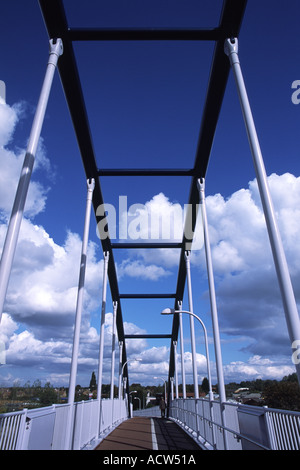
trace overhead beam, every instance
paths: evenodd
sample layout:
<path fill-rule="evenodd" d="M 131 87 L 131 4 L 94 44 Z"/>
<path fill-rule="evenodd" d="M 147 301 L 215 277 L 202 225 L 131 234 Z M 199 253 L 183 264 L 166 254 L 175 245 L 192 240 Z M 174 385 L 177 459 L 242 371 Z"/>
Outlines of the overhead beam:
<path fill-rule="evenodd" d="M 219 39 L 223 31 L 218 28 L 208 29 L 168 29 L 146 28 L 140 29 L 136 28 L 124 28 L 120 29 L 112 28 L 70 28 L 68 34 L 71 41 L 135 41 L 147 41 L 151 40 L 158 41 L 171 41 L 175 40 L 186 41 L 215 41 Z"/>
<path fill-rule="evenodd" d="M 175 249 L 179 249 L 183 246 L 181 242 L 177 243 L 168 242 L 164 243 L 165 242 L 150 243 L 146 242 L 142 243 L 135 243 L 130 242 L 126 243 L 112 243 L 111 245 L 112 249 Z"/>
<path fill-rule="evenodd" d="M 135 334 L 129 335 L 129 334 L 124 336 L 126 340 L 127 339 L 169 339 L 173 336 L 170 334 Z"/>
<path fill-rule="evenodd" d="M 156 293 L 158 294 L 152 293 L 145 293 L 143 294 L 119 294 L 120 299 L 153 299 L 158 298 L 156 299 L 171 298 L 176 298 L 176 293 L 162 293 Z"/>
<path fill-rule="evenodd" d="M 98 169 L 98 176 L 165 176 L 194 176 L 194 169 Z"/>

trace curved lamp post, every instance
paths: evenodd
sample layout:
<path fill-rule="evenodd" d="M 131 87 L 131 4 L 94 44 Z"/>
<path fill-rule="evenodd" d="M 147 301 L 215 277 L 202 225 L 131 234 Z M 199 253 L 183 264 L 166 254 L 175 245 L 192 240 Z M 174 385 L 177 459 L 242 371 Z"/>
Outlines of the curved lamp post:
<path fill-rule="evenodd" d="M 160 379 L 163 380 L 164 386 L 165 398 L 165 402 L 167 401 L 166 388 L 166 381 L 165 379 L 161 377 L 156 376 L 152 378 L 156 379 Z"/>
<path fill-rule="evenodd" d="M 127 364 L 127 363 L 131 362 L 135 362 L 136 361 L 140 362 L 143 360 L 140 358 L 133 358 L 135 359 L 130 359 L 125 362 L 122 367 L 121 373 L 121 377 L 123 378 L 123 375 L 124 369 Z M 124 389 L 124 384 L 122 379 L 123 386 L 123 391 Z M 120 395 L 119 398 L 121 398 Z"/>
<path fill-rule="evenodd" d="M 211 402 L 213 399 L 212 387 L 211 382 L 211 375 L 209 357 L 208 345 L 207 332 L 205 325 L 201 319 L 195 314 L 192 312 L 185 310 L 177 310 L 169 308 L 165 308 L 161 313 L 163 315 L 170 315 L 184 313 L 189 314 L 189 315 L 194 317 L 199 321 L 203 328 L 204 332 L 205 342 L 206 354 L 207 366 L 207 370 L 209 386 L 209 398 Z"/>

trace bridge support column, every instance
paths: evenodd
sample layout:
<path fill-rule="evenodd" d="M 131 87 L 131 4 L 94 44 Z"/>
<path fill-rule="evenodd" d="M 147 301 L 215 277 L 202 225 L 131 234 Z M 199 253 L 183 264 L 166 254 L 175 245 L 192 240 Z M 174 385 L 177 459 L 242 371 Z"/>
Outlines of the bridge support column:
<path fill-rule="evenodd" d="M 181 369 L 182 379 L 183 395 L 183 399 L 187 398 L 186 397 L 186 386 L 185 373 L 184 354 L 183 334 L 182 315 L 180 312 L 179 316 L 179 320 L 180 338 L 181 360 Z M 182 301 L 178 301 L 178 309 L 182 311 Z"/>
<path fill-rule="evenodd" d="M 247 93 L 242 73 L 238 55 L 238 40 L 234 38 L 225 40 L 225 52 L 229 59 L 233 72 L 237 88 L 244 119 L 252 155 L 261 199 L 271 246 L 280 289 L 285 313 L 286 321 L 292 349 L 296 349 L 292 355 L 292 360 L 295 364 L 299 383 L 300 383 L 300 363 L 299 358 L 294 359 L 295 355 L 300 352 L 300 321 L 287 263 L 271 197 L 265 168 L 261 150 Z"/>
<path fill-rule="evenodd" d="M 178 383 L 178 376 L 177 359 L 177 341 L 174 341 L 173 344 L 174 357 L 175 375 L 175 396 L 177 400 L 179 398 Z"/>
<path fill-rule="evenodd" d="M 103 372 L 103 362 L 104 340 L 104 330 L 105 322 L 106 302 L 107 292 L 108 270 L 109 256 L 109 252 L 105 252 L 104 255 L 103 278 L 102 297 L 101 320 L 100 328 L 99 351 L 98 374 L 97 397 L 99 402 L 98 413 L 98 424 L 97 428 L 98 430 L 98 434 L 100 434 L 101 404 L 102 380 Z"/>
<path fill-rule="evenodd" d="M 110 399 L 114 399 L 114 379 L 115 359 L 115 355 L 116 335 L 116 319 L 118 303 L 117 302 L 113 302 L 113 315 L 112 336 L 112 348 L 111 369 L 111 384 L 110 395 Z"/>
<path fill-rule="evenodd" d="M 226 402 L 226 397 L 224 381 L 222 358 L 221 349 L 219 327 L 217 307 L 215 290 L 213 269 L 209 236 L 207 218 L 205 199 L 205 183 L 203 178 L 198 181 L 198 186 L 202 218 L 204 237 L 205 250 L 207 270 L 208 277 L 209 291 L 211 310 L 213 330 L 216 365 L 217 370 L 219 394 L 220 398 L 221 414 L 222 422 L 223 426 L 226 426 L 225 411 L 224 403 Z M 224 444 L 226 450 L 227 448 L 226 431 L 224 431 Z"/>
<path fill-rule="evenodd" d="M 123 341 L 120 341 L 119 344 L 119 373 L 118 392 L 118 397 L 120 401 L 123 397 L 122 396 L 122 369 L 123 361 L 122 363 L 123 347 Z"/>
<path fill-rule="evenodd" d="M 70 449 L 72 444 L 73 426 L 72 428 L 73 416 L 73 408 L 75 397 L 75 393 L 77 370 L 78 365 L 79 343 L 82 312 L 85 277 L 87 258 L 87 250 L 89 234 L 90 218 L 92 200 L 95 183 L 94 179 L 92 179 L 87 181 L 87 197 L 84 230 L 82 244 L 78 289 L 76 309 L 74 334 L 70 376 L 69 387 L 68 402 L 70 406 L 68 428 L 67 436 L 69 436 L 69 444 L 68 449 Z"/>
<path fill-rule="evenodd" d="M 114 382 L 115 362 L 115 355 L 116 335 L 116 319 L 118 303 L 117 302 L 113 302 L 113 315 L 112 336 L 112 347 L 111 368 L 111 380 L 110 397 L 112 405 L 112 424 L 114 421 Z"/>
<path fill-rule="evenodd" d="M 17 189 L 3 249 L 0 267 L 0 322 L 2 314 L 7 290 L 17 243 L 26 200 L 35 159 L 35 157 L 44 119 L 50 93 L 57 64 L 59 58 L 63 52 L 63 44 L 61 39 L 52 40 L 49 41 L 50 46 L 49 57 L 46 72 L 30 134 L 26 153 Z"/>
<path fill-rule="evenodd" d="M 189 316 L 191 340 L 192 358 L 193 377 L 194 381 L 194 392 L 195 400 L 199 398 L 198 380 L 197 371 L 197 364 L 196 353 L 195 338 L 194 319 L 191 315 Z M 188 250 L 185 254 L 186 267 L 187 277 L 188 292 L 189 304 L 189 311 L 193 312 L 192 286 L 191 281 L 190 258 L 190 253 Z"/>

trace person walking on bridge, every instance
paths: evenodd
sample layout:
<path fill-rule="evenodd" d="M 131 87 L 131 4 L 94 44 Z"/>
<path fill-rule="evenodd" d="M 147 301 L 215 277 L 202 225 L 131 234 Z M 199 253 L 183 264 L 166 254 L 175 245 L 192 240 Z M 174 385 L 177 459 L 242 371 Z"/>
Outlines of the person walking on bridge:
<path fill-rule="evenodd" d="M 164 398 L 162 397 L 160 401 L 160 406 L 159 404 L 161 412 L 161 417 L 165 417 L 165 413 L 166 405 Z"/>

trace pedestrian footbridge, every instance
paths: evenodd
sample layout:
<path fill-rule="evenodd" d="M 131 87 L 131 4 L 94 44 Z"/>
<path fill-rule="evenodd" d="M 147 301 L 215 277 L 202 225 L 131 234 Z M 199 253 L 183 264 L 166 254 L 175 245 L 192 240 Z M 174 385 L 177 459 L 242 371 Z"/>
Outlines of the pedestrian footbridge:
<path fill-rule="evenodd" d="M 205 200 L 206 174 L 229 74 L 231 70 L 235 78 L 251 149 L 269 237 L 280 288 L 291 345 L 298 344 L 300 336 L 299 318 L 278 228 L 267 184 L 265 171 L 238 56 L 238 38 L 246 6 L 247 0 L 224 0 L 218 23 L 211 28 L 187 29 L 150 28 L 138 29 L 73 27 L 69 25 L 63 0 L 39 0 L 50 43 L 50 54 L 45 78 L 31 134 L 2 255 L 0 275 L 0 308 L 2 313 L 36 150 L 54 73 L 58 69 L 71 117 L 82 160 L 87 190 L 86 214 L 82 248 L 69 387 L 68 403 L 0 415 L 0 449 L 32 449 L 57 450 L 88 449 L 100 451 L 106 449 L 200 449 L 204 450 L 281 449 L 300 449 L 300 428 L 299 413 L 248 406 L 227 402 L 225 390 L 217 306 Z M 152 168 L 150 162 L 144 162 L 144 168 L 133 168 L 124 157 L 124 168 L 107 168 L 102 160 L 97 162 L 90 129 L 98 129 L 99 122 L 90 125 L 76 59 L 75 43 L 99 43 L 114 41 L 117 45 L 124 41 L 137 41 L 142 45 L 153 41 L 192 42 L 213 43 L 214 46 L 194 165 L 190 168 Z M 102 191 L 102 181 L 109 177 L 117 196 L 119 178 L 131 178 L 129 184 L 136 178 L 175 179 L 174 188 L 183 189 L 179 181 L 190 182 L 185 223 L 181 242 L 161 240 L 142 243 L 135 240 L 113 243 Z M 93 207 L 104 260 L 98 372 L 97 377 L 97 399 L 80 402 L 74 401 L 78 361 L 81 318 L 89 232 L 90 212 Z M 141 411 L 139 416 L 132 412 L 130 402 L 127 345 L 135 339 L 165 339 L 170 346 L 169 368 L 165 391 L 168 406 L 166 418 L 160 418 L 155 409 Z M 179 259 L 177 275 L 172 292 L 120 292 L 115 261 L 116 251 L 139 250 L 176 250 Z M 198 212 L 202 222 L 207 279 L 219 399 L 215 400 L 212 391 L 210 364 L 206 329 L 202 320 L 194 314 L 191 284 L 190 256 Z M 163 302 L 154 321 L 155 326 L 159 324 L 160 313 L 172 315 L 172 324 L 169 331 L 152 334 L 124 334 L 124 323 L 126 317 L 125 299 L 138 302 L 155 300 Z M 184 363 L 181 359 L 181 382 L 183 386 L 183 397 L 179 399 L 177 341 L 183 349 L 181 317 L 183 313 L 189 314 L 191 339 L 194 398 L 186 398 Z M 106 294 L 108 284 L 113 304 L 113 340 L 111 348 L 111 396 L 105 400 L 102 395 Z M 209 393 L 209 399 L 200 399 L 196 364 L 194 319 L 199 321 L 204 332 Z M 115 344 L 119 345 L 119 375 L 118 398 L 114 394 Z M 187 283 L 189 310 L 184 310 L 182 304 Z M 172 308 L 165 308 L 166 299 L 172 302 Z M 297 373 L 300 379 L 300 364 L 295 364 Z M 71 181 L 70 187 L 73 191 L 77 182 Z M 106 227 L 103 234 L 100 229 Z"/>

